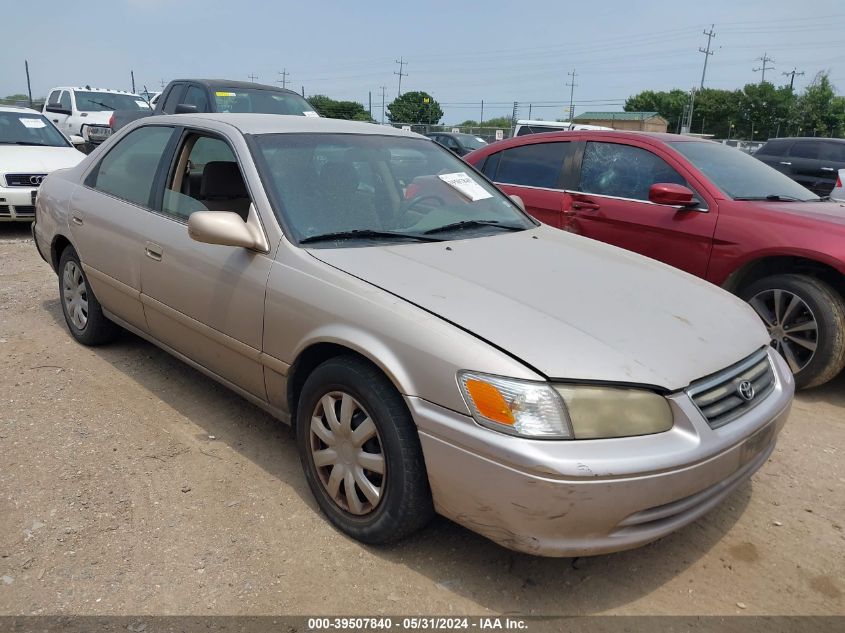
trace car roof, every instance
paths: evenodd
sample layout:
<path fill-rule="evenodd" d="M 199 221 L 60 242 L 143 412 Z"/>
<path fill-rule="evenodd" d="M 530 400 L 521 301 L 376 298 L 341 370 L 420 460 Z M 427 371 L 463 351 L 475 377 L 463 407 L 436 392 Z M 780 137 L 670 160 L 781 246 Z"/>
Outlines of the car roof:
<path fill-rule="evenodd" d="M 828 137 L 777 137 L 766 140 L 766 142 L 775 141 L 795 141 L 795 140 L 820 142 L 825 141 L 832 141 L 836 142 L 845 143 L 845 139 L 841 139 Z"/>
<path fill-rule="evenodd" d="M 562 131 L 547 132 L 513 137 L 494 143 L 475 151 L 491 153 L 490 148 L 494 148 L 493 152 L 498 151 L 498 149 L 546 140 L 563 139 L 598 140 L 618 141 L 623 140 L 639 140 L 654 141 L 662 143 L 689 142 L 714 142 L 706 139 L 683 135 L 666 133 L 612 130 L 566 130 Z"/>
<path fill-rule="evenodd" d="M 26 107 L 18 106 L 12 106 L 0 105 L 0 112 L 15 112 L 20 113 L 35 114 L 41 116 L 40 112 L 34 109 Z"/>
<path fill-rule="evenodd" d="M 281 92 L 295 94 L 299 96 L 299 93 L 289 89 L 274 86 L 251 82 L 222 79 L 181 78 L 183 79 L 175 79 L 170 82 L 189 82 L 201 84 L 209 88 L 221 88 L 270 90 L 276 92 Z"/>
<path fill-rule="evenodd" d="M 244 134 L 308 133 L 380 135 L 424 139 L 422 135 L 400 129 L 364 122 L 303 116 L 256 113 L 202 113 L 196 114 L 162 115 L 141 119 L 140 125 L 161 124 L 186 125 L 218 122 L 234 127 Z"/>
<path fill-rule="evenodd" d="M 50 89 L 48 92 L 52 92 L 58 90 L 78 91 L 95 92 L 102 92 L 135 96 L 141 96 L 128 91 L 89 86 L 58 86 Z"/>

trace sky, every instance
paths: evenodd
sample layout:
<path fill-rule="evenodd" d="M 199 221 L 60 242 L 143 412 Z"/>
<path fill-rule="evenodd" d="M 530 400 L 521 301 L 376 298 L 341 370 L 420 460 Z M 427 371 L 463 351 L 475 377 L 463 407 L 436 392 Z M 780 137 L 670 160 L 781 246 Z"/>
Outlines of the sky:
<path fill-rule="evenodd" d="M 43 97 L 53 86 L 78 84 L 130 90 L 133 70 L 137 89 L 160 89 L 162 81 L 189 77 L 238 79 L 277 84 L 286 70 L 287 87 L 368 104 L 371 93 L 373 117 L 381 120 L 383 85 L 387 103 L 397 96 L 399 59 L 405 60 L 402 92 L 425 89 L 443 106 L 445 124 L 479 118 L 484 99 L 484 118 L 511 114 L 514 100 L 519 102 L 518 118 L 562 119 L 568 110 L 573 69 L 575 111 L 621 111 L 625 98 L 642 90 L 689 89 L 700 84 L 708 31 L 713 24 L 712 54 L 708 59 L 705 87 L 732 89 L 761 80 L 761 56 L 771 57 L 765 77 L 777 85 L 790 81 L 782 73 L 796 68 L 806 74 L 795 78 L 796 89 L 803 89 L 819 71 L 828 71 L 840 94 L 845 93 L 845 0 L 694 1 L 612 0 L 572 3 L 559 0 L 461 2 L 433 0 L 412 3 L 372 1 L 347 2 L 266 0 L 87 0 L 83 3 L 41 0 L 35 25 L 31 11 L 3 11 L 4 35 L 0 50 L 0 96 L 26 92 L 25 60 L 29 60 L 33 97 Z"/>

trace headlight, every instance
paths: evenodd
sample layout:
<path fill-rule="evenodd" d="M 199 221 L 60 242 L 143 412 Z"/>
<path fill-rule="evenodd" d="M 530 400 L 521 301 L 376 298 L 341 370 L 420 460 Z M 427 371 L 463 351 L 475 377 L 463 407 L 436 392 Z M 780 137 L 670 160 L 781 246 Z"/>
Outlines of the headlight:
<path fill-rule="evenodd" d="M 473 417 L 479 424 L 507 433 L 521 436 L 550 439 L 590 439 L 634 436 L 668 431 L 673 426 L 673 416 L 667 400 L 658 394 L 641 389 L 578 385 L 565 385 L 519 380 L 465 371 L 458 373 L 459 385 Z"/>
<path fill-rule="evenodd" d="M 668 401 L 662 395 L 642 389 L 579 385 L 554 385 L 555 390 L 562 396 L 569 414 L 576 439 L 586 439 L 637 436 L 667 431 L 673 427 L 673 416 Z"/>

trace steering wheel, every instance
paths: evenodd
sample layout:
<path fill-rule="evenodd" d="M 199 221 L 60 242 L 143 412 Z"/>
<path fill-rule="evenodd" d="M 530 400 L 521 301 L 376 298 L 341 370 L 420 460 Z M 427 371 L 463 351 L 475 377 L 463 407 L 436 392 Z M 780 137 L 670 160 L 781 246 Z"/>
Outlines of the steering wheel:
<path fill-rule="evenodd" d="M 445 206 L 445 201 L 440 196 L 431 194 L 416 196 L 405 202 L 399 209 L 399 215 L 404 215 L 418 205 L 427 200 L 434 200 L 438 201 L 440 207 Z"/>

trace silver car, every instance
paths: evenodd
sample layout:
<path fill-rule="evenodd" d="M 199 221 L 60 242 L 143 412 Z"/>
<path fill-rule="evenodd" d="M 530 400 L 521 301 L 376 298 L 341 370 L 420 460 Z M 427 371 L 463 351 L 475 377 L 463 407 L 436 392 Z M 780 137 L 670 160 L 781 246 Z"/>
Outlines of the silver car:
<path fill-rule="evenodd" d="M 34 231 L 38 250 L 58 274 L 61 303 L 72 337 L 86 345 L 106 344 L 122 327 L 159 346 L 295 427 L 305 478 L 327 518 L 341 530 L 364 543 L 388 543 L 423 527 L 435 511 L 513 550 L 552 556 L 596 554 L 639 546 L 687 525 L 720 502 L 767 461 L 790 408 L 794 388 L 790 371 L 768 345 L 768 333 L 748 305 L 710 284 L 636 254 L 539 225 L 481 176 L 441 146 L 414 134 L 365 123 L 257 114 L 208 114 L 147 118 L 123 129 L 75 168 L 54 172 L 42 185 Z"/>

